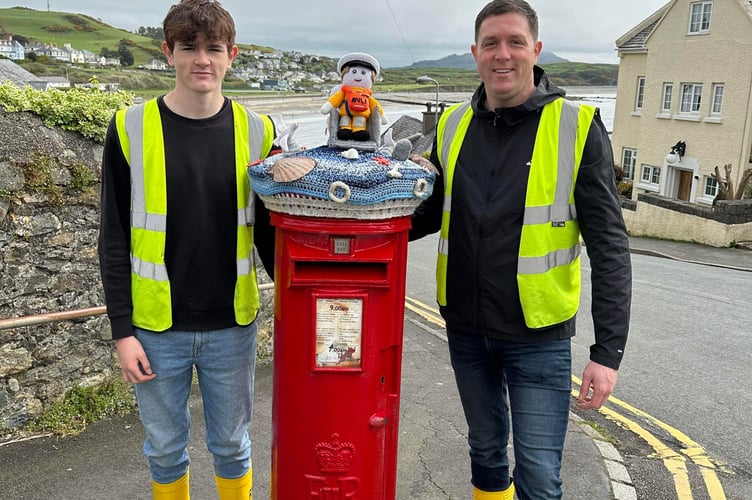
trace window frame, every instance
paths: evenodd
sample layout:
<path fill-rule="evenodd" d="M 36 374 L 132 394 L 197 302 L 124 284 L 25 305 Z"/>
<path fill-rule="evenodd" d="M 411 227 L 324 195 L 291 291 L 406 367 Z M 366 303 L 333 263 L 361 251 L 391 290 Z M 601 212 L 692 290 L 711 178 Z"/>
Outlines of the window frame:
<path fill-rule="evenodd" d="M 723 101 L 725 90 L 725 83 L 714 83 L 712 86 L 712 99 L 710 111 L 710 115 L 714 116 L 718 116 L 722 115 Z"/>
<path fill-rule="evenodd" d="M 654 166 L 647 164 L 642 165 L 641 179 L 641 183 L 654 186 L 660 186 L 660 175 L 661 167 Z"/>
<path fill-rule="evenodd" d="M 644 97 L 646 82 L 645 76 L 637 76 L 637 83 L 634 108 L 637 113 L 641 113 L 644 103 Z"/>
<path fill-rule="evenodd" d="M 637 149 L 624 147 L 622 149 L 622 170 L 624 179 L 627 179 L 633 181 L 636 167 L 637 155 Z"/>
<path fill-rule="evenodd" d="M 699 115 L 702 104 L 702 99 L 703 83 L 692 83 L 688 82 L 681 84 L 681 100 L 680 102 L 679 113 L 685 115 Z M 684 106 L 688 104 L 686 108 Z M 689 101 L 687 98 L 689 96 Z"/>
<path fill-rule="evenodd" d="M 690 3 L 688 30 L 688 33 L 692 35 L 708 34 L 710 32 L 713 2 L 708 0 Z"/>
<path fill-rule="evenodd" d="M 670 114 L 671 112 L 673 97 L 673 82 L 664 82 L 663 87 L 663 91 L 661 103 L 661 114 Z"/>
<path fill-rule="evenodd" d="M 719 184 L 717 180 L 713 177 L 709 175 L 704 176 L 703 189 L 704 197 L 710 198 L 714 198 L 717 196 L 719 188 Z"/>

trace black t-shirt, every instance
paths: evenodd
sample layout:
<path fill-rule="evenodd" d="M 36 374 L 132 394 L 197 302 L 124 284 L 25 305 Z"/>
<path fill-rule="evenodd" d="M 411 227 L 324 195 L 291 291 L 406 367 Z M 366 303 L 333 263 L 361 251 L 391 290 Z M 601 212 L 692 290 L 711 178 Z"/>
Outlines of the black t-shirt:
<path fill-rule="evenodd" d="M 167 188 L 167 222 L 165 262 L 171 286 L 173 330 L 203 331 L 235 326 L 234 293 L 237 274 L 237 201 L 234 128 L 232 106 L 229 99 L 214 117 L 195 120 L 179 116 L 168 109 L 160 96 L 158 100 L 164 136 Z M 102 217 L 100 231 L 100 262 L 107 306 L 114 339 L 131 335 L 132 302 L 130 284 L 130 168 L 122 153 L 113 118 L 105 143 L 102 174 Z M 262 246 L 273 248 L 273 232 L 265 231 Z M 264 214 L 258 222 L 268 224 L 268 214 Z"/>

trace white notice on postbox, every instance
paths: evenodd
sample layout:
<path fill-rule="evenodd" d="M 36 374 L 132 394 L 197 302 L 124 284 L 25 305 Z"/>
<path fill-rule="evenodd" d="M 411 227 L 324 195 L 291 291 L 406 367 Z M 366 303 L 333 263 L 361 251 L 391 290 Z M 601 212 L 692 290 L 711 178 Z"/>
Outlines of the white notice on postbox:
<path fill-rule="evenodd" d="M 339 368 L 359 368 L 361 364 L 361 345 L 363 318 L 363 300 L 359 298 L 316 298 L 316 367 Z"/>

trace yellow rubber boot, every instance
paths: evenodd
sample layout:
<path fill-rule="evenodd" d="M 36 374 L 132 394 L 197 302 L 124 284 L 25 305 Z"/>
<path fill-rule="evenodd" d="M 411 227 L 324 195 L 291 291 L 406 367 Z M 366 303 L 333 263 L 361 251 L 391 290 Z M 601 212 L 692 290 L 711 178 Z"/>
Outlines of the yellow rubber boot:
<path fill-rule="evenodd" d="M 159 483 L 152 481 L 153 499 L 156 500 L 190 500 L 189 483 L 189 474 L 187 471 L 186 474 L 177 480 L 173 482 L 165 484 Z"/>
<path fill-rule="evenodd" d="M 215 480 L 220 500 L 252 500 L 252 471 L 250 468 L 247 473 L 239 478 L 233 479 L 222 478 L 215 475 Z"/>
<path fill-rule="evenodd" d="M 473 500 L 513 500 L 515 492 L 514 485 L 510 484 L 508 488 L 502 491 L 494 492 L 487 492 L 479 489 L 473 486 Z"/>

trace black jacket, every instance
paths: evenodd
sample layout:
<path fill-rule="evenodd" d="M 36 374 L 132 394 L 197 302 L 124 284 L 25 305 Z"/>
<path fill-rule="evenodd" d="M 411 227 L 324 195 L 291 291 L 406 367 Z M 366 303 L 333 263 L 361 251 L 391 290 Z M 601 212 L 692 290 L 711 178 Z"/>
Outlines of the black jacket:
<path fill-rule="evenodd" d="M 495 339 L 517 342 L 530 342 L 572 337 L 575 333 L 575 319 L 545 329 L 531 330 L 524 323 L 516 277 L 517 263 L 530 159 L 543 106 L 565 93 L 551 84 L 541 68 L 535 67 L 536 91 L 526 102 L 516 107 L 487 110 L 485 92 L 482 83 L 471 98 L 474 113 L 455 167 L 449 235 L 449 256 L 447 274 L 447 305 L 440 308 L 449 331 L 462 334 L 482 334 Z M 575 202 L 580 228 L 590 262 L 592 291 L 592 312 L 597 342 L 591 347 L 591 360 L 616 369 L 621 361 L 628 334 L 631 296 L 631 264 L 628 239 L 615 180 L 611 143 L 597 111 L 588 135 L 575 189 Z M 438 182 L 432 195 L 415 213 L 410 238 L 415 239 L 439 230 L 444 193 Z M 430 160 L 441 170 L 435 143 Z"/>

